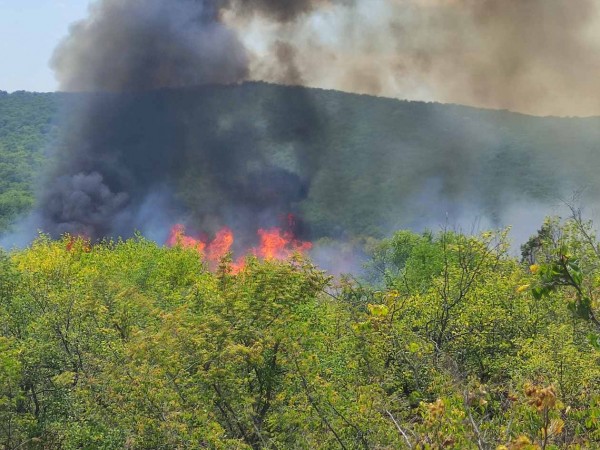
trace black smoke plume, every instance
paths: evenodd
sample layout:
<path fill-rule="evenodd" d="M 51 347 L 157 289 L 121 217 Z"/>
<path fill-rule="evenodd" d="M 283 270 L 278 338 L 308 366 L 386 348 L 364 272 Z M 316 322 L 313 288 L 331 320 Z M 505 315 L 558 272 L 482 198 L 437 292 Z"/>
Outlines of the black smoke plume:
<path fill-rule="evenodd" d="M 56 164 L 43 187 L 39 203 L 42 230 L 55 236 L 65 233 L 82 234 L 94 239 L 114 235 L 127 235 L 144 226 L 139 211 L 148 208 L 146 199 L 158 191 L 168 196 L 171 211 L 155 211 L 155 215 L 168 214 L 175 219 L 186 210 L 185 203 L 194 202 L 194 221 L 210 231 L 231 222 L 249 227 L 263 226 L 283 214 L 293 211 L 294 205 L 306 196 L 312 162 L 293 150 L 294 170 L 274 166 L 261 152 L 261 143 L 251 119 L 231 122 L 226 114 L 211 115 L 210 97 L 199 103 L 187 101 L 185 89 L 178 94 L 169 94 L 170 90 L 209 85 L 228 85 L 242 82 L 249 75 L 249 57 L 235 32 L 220 20 L 225 11 L 261 15 L 269 20 L 287 22 L 310 11 L 319 1 L 226 0 L 104 0 L 93 4 L 87 19 L 72 26 L 70 34 L 55 52 L 52 63 L 62 90 L 83 92 L 65 114 L 64 134 L 55 158 Z M 267 119 L 265 126 L 273 131 L 272 140 L 280 144 L 293 140 L 310 140 L 310 135 L 317 132 L 318 120 L 312 120 L 311 127 L 289 136 L 278 136 L 277 118 Z M 187 193 L 186 199 L 176 198 L 174 188 L 193 176 L 194 186 L 202 186 L 202 192 Z M 300 108 L 305 108 L 301 93 L 296 100 Z"/>

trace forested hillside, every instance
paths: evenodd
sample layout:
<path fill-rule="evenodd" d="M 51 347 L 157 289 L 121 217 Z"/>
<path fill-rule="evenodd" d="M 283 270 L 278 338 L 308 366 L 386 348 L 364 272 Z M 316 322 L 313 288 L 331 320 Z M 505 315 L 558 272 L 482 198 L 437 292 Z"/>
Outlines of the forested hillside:
<path fill-rule="evenodd" d="M 10 94 L 0 91 L 0 232 L 6 229 L 11 222 L 19 215 L 29 210 L 34 202 L 34 184 L 35 176 L 40 174 L 44 157 L 44 150 L 52 141 L 54 130 L 53 123 L 56 119 L 58 95 L 21 92 Z"/>
<path fill-rule="evenodd" d="M 270 202 L 275 210 L 290 207 L 306 224 L 311 238 L 349 234 L 383 236 L 396 229 L 439 225 L 448 213 L 452 220 L 481 216 L 494 225 L 508 225 L 520 218 L 513 205 L 527 205 L 525 209 L 557 203 L 557 198 L 568 198 L 574 190 L 585 188 L 591 202 L 600 191 L 596 168 L 600 166 L 600 119 L 539 118 L 502 111 L 490 111 L 467 107 L 402 101 L 307 88 L 277 86 L 261 83 L 248 83 L 237 86 L 214 86 L 123 95 L 95 94 L 105 109 L 120 111 L 119 122 L 100 123 L 94 145 L 120 149 L 125 163 L 136 158 L 144 181 L 159 178 L 174 191 L 179 202 L 203 227 L 216 213 L 223 217 L 237 216 L 251 202 Z M 73 152 L 88 145 L 89 135 L 77 136 L 77 129 L 67 127 L 85 115 L 88 95 L 40 94 L 18 93 L 0 96 L 0 148 L 2 160 L 1 216 L 4 223 L 31 205 L 32 172 L 39 173 L 39 158 L 52 135 L 52 118 L 58 119 L 59 143 L 68 142 Z"/>
<path fill-rule="evenodd" d="M 234 273 L 227 257 L 213 273 L 195 249 L 178 246 L 168 249 L 141 238 L 93 245 L 81 239 L 37 240 L 31 248 L 2 256 L 0 270 L 0 445 L 4 449 L 383 449 L 509 449 L 596 448 L 600 445 L 599 282 L 600 252 L 589 225 L 575 219 L 562 223 L 550 220 L 526 249 L 523 264 L 508 255 L 504 233 L 485 233 L 474 238 L 450 232 L 419 234 L 400 232 L 376 246 L 371 264 L 374 283 L 333 280 L 300 256 L 288 261 L 248 259 L 243 270 Z"/>

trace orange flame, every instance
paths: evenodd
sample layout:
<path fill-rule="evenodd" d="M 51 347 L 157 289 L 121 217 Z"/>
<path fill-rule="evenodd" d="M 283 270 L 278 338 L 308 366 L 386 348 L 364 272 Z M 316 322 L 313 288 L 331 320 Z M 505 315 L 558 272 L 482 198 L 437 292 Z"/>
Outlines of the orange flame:
<path fill-rule="evenodd" d="M 217 262 L 221 260 L 230 251 L 234 241 L 234 237 L 233 232 L 228 228 L 226 227 L 217 232 L 215 239 L 208 245 L 207 258 L 211 261 Z"/>
<path fill-rule="evenodd" d="M 194 238 L 185 234 L 185 229 L 184 225 L 178 224 L 173 226 L 171 230 L 167 241 L 167 245 L 171 247 L 176 246 L 180 246 L 184 248 L 195 248 L 198 252 L 203 253 L 206 247 L 205 243 L 199 239 Z"/>
<path fill-rule="evenodd" d="M 204 255 L 210 266 L 214 269 L 221 260 L 231 251 L 234 241 L 234 235 L 231 229 L 225 227 L 217 232 L 214 239 L 209 242 L 186 235 L 184 225 L 178 224 L 171 229 L 167 242 L 168 247 L 178 246 L 195 249 Z M 259 229 L 257 233 L 259 238 L 259 246 L 248 251 L 257 257 L 266 260 L 285 260 L 289 258 L 295 253 L 305 253 L 312 248 L 312 243 L 296 239 L 292 232 L 284 231 L 280 228 L 276 227 L 268 229 Z M 239 272 L 244 266 L 244 259 L 240 258 L 231 266 L 234 273 Z M 291 227 L 293 224 L 293 215 L 288 217 Z"/>
<path fill-rule="evenodd" d="M 260 246 L 253 251 L 255 255 L 267 260 L 283 260 L 288 258 L 297 252 L 304 253 L 312 248 L 312 243 L 296 240 L 291 232 L 284 232 L 279 228 L 272 228 L 267 230 L 263 229 L 258 229 L 258 234 L 260 238 Z"/>
<path fill-rule="evenodd" d="M 84 235 L 69 235 L 68 240 L 66 245 L 66 249 L 69 253 L 75 251 L 77 244 L 81 244 L 81 250 L 87 253 L 91 252 L 92 245 L 90 238 Z"/>

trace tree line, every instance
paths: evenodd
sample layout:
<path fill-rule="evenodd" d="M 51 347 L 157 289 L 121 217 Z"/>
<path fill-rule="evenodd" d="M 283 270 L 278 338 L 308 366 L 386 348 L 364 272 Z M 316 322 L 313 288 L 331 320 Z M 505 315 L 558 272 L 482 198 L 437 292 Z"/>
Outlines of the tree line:
<path fill-rule="evenodd" d="M 242 272 L 233 273 L 229 256 L 212 272 L 195 249 L 166 248 L 140 237 L 94 244 L 73 236 L 54 241 L 41 235 L 29 248 L 1 255 L 0 264 L 0 447 L 4 449 L 357 449 L 519 449 L 592 448 L 600 445 L 599 245 L 590 223 L 575 214 L 568 220 L 549 219 L 524 247 L 521 259 L 510 254 L 506 231 L 467 235 L 448 230 L 418 234 L 403 230 L 375 244 L 364 277 L 332 277 L 300 255 L 288 261 L 262 261 L 250 256 Z"/>

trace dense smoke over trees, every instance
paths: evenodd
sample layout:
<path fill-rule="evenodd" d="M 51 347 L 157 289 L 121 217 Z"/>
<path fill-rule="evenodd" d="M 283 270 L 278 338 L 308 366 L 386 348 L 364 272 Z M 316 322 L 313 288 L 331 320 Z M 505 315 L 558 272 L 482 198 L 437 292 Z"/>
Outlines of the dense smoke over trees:
<path fill-rule="evenodd" d="M 326 91 L 248 83 L 229 87 L 210 86 L 132 94 L 94 95 L 105 100 L 108 110 L 129 111 L 126 116 L 106 114 L 106 124 L 100 123 L 98 138 L 106 148 L 126 148 L 115 167 L 134 165 L 140 169 L 132 189 L 139 207 L 126 209 L 113 228 L 113 234 L 130 235 L 136 228 L 162 242 L 175 219 L 210 234 L 225 225 L 235 228 L 238 237 L 247 229 L 253 237 L 257 227 L 272 225 L 276 217 L 292 211 L 309 225 L 307 238 L 340 237 L 347 233 L 379 236 L 397 228 L 435 229 L 449 220 L 451 224 L 458 222 L 468 230 L 479 217 L 482 227 L 513 225 L 517 241 L 525 240 L 554 206 L 581 187 L 588 188 L 583 199 L 590 207 L 599 190 L 595 169 L 600 163 L 595 149 L 600 137 L 599 120 L 539 118 L 456 106 L 404 102 Z M 86 94 L 52 96 L 65 112 L 64 127 L 76 120 L 90 100 Z M 70 149 L 86 146 L 86 134 L 69 133 Z"/>
<path fill-rule="evenodd" d="M 206 205 L 201 207 L 217 222 L 226 220 L 223 214 L 238 216 L 248 222 L 260 222 L 284 213 L 306 194 L 306 180 L 265 160 L 258 147 L 243 149 L 229 144 L 243 133 L 249 141 L 254 131 L 250 123 L 237 123 L 235 129 L 218 131 L 219 122 L 206 130 L 212 135 L 202 143 L 190 141 L 192 129 L 207 125 L 189 122 L 189 106 L 149 91 L 162 88 L 177 88 L 218 83 L 228 84 L 240 82 L 249 75 L 249 56 L 234 30 L 222 23 L 221 13 L 228 8 L 245 12 L 252 10 L 274 21 L 288 21 L 310 10 L 313 2 L 229 2 L 180 0 L 176 2 L 106 0 L 93 5 L 89 18 L 73 26 L 70 36 L 58 48 L 52 61 L 63 90 L 98 92 L 85 98 L 67 124 L 54 171 L 48 179 L 40 204 L 43 229 L 55 236 L 66 232 L 86 235 L 96 238 L 116 233 L 128 233 L 139 224 L 139 212 L 150 194 L 170 189 L 174 180 L 182 176 L 192 153 L 201 155 L 199 163 L 209 167 L 207 185 L 213 185 Z M 318 121 L 312 121 L 310 134 L 318 134 Z M 210 208 L 216 200 L 219 206 Z"/>
<path fill-rule="evenodd" d="M 63 90 L 94 92 L 74 101 L 76 113 L 67 114 L 53 169 L 47 174 L 38 203 L 39 227 L 55 236 L 67 232 L 95 237 L 129 233 L 145 224 L 149 209 L 154 216 L 192 215 L 198 226 L 210 232 L 225 224 L 243 223 L 250 228 L 274 222 L 280 215 L 302 209 L 299 205 L 307 198 L 333 211 L 345 202 L 331 199 L 356 189 L 346 176 L 324 175 L 323 165 L 336 166 L 335 158 L 324 156 L 341 141 L 334 142 L 330 127 L 331 112 L 324 113 L 305 89 L 296 90 L 292 96 L 271 100 L 273 104 L 290 103 L 283 109 L 262 107 L 260 116 L 240 118 L 235 94 L 229 108 L 201 117 L 197 112 L 215 107 L 186 98 L 185 88 L 213 84 L 236 84 L 254 77 L 292 84 L 325 84 L 362 92 L 401 94 L 408 89 L 441 99 L 543 112 L 547 105 L 560 106 L 566 112 L 587 107 L 577 99 L 593 101 L 594 97 L 583 93 L 592 91 L 597 78 L 574 83 L 571 72 L 577 65 L 559 64 L 573 55 L 593 66 L 595 59 L 582 57 L 595 48 L 593 33 L 587 31 L 595 19 L 594 3 L 586 0 L 577 8 L 567 8 L 562 2 L 504 2 L 501 8 L 494 2 L 446 1 L 374 1 L 365 16 L 365 3 L 351 0 L 295 1 L 179 0 L 173 3 L 160 0 L 103 0 L 93 4 L 88 18 L 74 25 L 69 36 L 59 45 L 52 62 Z M 480 131 L 468 126 L 454 129 L 424 167 L 417 160 L 407 174 L 422 174 L 407 186 L 399 200 L 405 207 L 430 202 L 430 210 L 475 211 L 482 203 L 465 206 L 474 200 L 468 181 L 476 171 L 484 172 L 470 148 L 475 141 L 496 153 L 499 147 L 514 144 L 495 142 L 495 133 L 490 129 Z M 403 141 L 396 143 L 407 164 L 420 150 Z M 514 197 L 515 191 L 500 185 L 495 199 L 501 204 Z M 430 126 L 452 130 L 454 119 L 438 115 Z M 380 219 L 384 229 L 399 222 L 393 210 Z M 555 89 L 547 96 L 550 80 L 579 91 Z M 373 172 L 358 175 L 376 184 L 381 181 Z M 555 96 L 564 92 L 573 101 L 568 106 Z M 184 198 L 178 197 L 183 182 L 195 187 L 186 189 Z M 180 94 L 166 95 L 164 89 L 184 89 Z M 343 110 L 355 119 L 355 128 L 365 119 Z M 533 164 L 526 154 L 515 164 Z M 330 234 L 331 229 L 317 224 L 321 234 Z M 341 234 L 349 226 L 340 224 L 335 232 Z M 365 147 L 365 155 L 378 149 Z M 558 26 L 563 18 L 570 26 Z M 322 195 L 326 184 L 331 194 Z"/>

